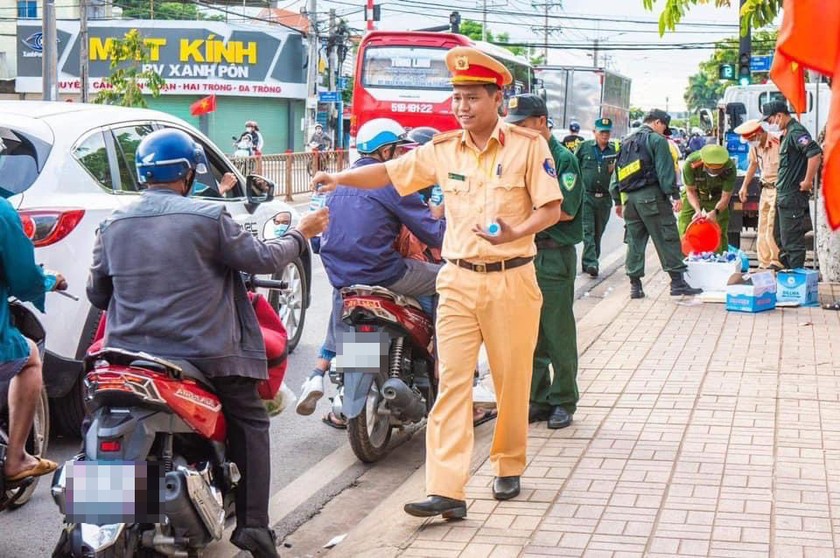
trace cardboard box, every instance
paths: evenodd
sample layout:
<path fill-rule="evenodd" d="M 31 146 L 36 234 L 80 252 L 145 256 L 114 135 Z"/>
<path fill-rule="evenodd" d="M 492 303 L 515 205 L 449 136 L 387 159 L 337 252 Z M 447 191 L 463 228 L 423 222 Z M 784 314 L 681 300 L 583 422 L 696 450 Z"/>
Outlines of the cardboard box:
<path fill-rule="evenodd" d="M 738 259 L 732 262 L 721 262 L 685 261 L 688 268 L 684 278 L 693 288 L 700 288 L 704 291 L 714 291 L 725 292 L 728 281 L 732 275 L 739 272 L 741 268 L 741 261 Z"/>
<path fill-rule="evenodd" d="M 819 273 L 814 270 L 800 268 L 786 271 L 780 271 L 777 275 L 777 300 L 781 303 L 797 303 L 801 306 L 819 306 Z"/>
<path fill-rule="evenodd" d="M 776 295 L 777 285 L 773 272 L 768 271 L 745 275 L 737 274 L 732 275 L 726 288 L 726 309 L 730 311 L 754 313 L 774 309 L 776 305 Z"/>

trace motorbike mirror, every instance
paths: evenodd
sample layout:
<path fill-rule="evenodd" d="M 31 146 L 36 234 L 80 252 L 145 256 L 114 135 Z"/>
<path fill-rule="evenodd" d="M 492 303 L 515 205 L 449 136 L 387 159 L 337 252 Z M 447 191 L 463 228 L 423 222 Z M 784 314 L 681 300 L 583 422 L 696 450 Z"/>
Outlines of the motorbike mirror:
<path fill-rule="evenodd" d="M 282 237 L 292 227 L 292 212 L 284 211 L 278 213 L 266 222 L 263 229 L 263 239 L 268 240 Z"/>
<path fill-rule="evenodd" d="M 701 127 L 707 132 L 711 130 L 714 126 L 714 120 L 711 111 L 708 109 L 704 108 L 699 110 L 699 118 Z"/>
<path fill-rule="evenodd" d="M 254 204 L 258 204 L 268 202 L 273 199 L 275 186 L 273 182 L 259 175 L 252 174 L 247 176 L 246 181 L 246 195 L 249 203 Z"/>

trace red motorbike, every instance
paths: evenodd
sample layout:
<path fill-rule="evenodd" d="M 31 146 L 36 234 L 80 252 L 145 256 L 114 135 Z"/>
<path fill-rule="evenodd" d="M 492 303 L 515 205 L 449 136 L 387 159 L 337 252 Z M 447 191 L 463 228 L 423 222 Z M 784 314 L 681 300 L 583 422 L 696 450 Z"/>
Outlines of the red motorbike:
<path fill-rule="evenodd" d="M 83 452 L 62 466 L 53 477 L 52 495 L 66 521 L 53 557 L 96 558 L 118 556 L 197 556 L 206 545 L 222 537 L 226 519 L 231 513 L 240 472 L 226 454 L 226 425 L 220 402 L 212 385 L 197 368 L 185 361 L 168 361 L 153 355 L 104 347 L 99 339 L 85 358 L 87 399 L 91 420 L 84 438 Z M 286 368 L 286 332 L 276 313 L 261 295 L 251 297 L 265 339 L 270 378 L 258 387 L 263 400 L 272 399 L 280 387 Z M 287 289 L 286 283 L 248 277 L 249 288 Z M 100 323 L 100 338 L 105 327 Z"/>
<path fill-rule="evenodd" d="M 374 462 L 385 456 L 393 429 L 419 422 L 428 416 L 436 397 L 438 384 L 435 372 L 434 345 L 434 327 L 432 321 L 416 300 L 394 293 L 383 287 L 357 285 L 341 291 L 344 303 L 343 321 L 355 329 L 338 340 L 335 371 L 330 374 L 332 382 L 338 385 L 338 394 L 333 400 L 333 410 L 336 416 L 344 415 L 348 420 L 347 429 L 350 444 L 357 457 L 364 462 Z"/>

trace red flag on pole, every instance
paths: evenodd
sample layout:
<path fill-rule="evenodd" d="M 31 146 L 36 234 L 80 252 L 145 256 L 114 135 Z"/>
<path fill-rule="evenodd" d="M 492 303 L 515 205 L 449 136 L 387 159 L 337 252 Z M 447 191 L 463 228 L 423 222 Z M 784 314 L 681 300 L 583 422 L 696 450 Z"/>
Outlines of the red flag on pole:
<path fill-rule="evenodd" d="M 194 116 L 200 116 L 211 112 L 215 112 L 216 108 L 216 95 L 210 95 L 197 101 L 190 106 L 190 113 Z"/>
<path fill-rule="evenodd" d="M 807 110 L 804 83 L 804 69 L 814 70 L 832 78 L 832 99 L 826 126 L 825 153 L 823 177 L 823 195 L 829 224 L 833 230 L 840 227 L 840 2 L 833 0 L 785 0 L 783 6 L 784 14 L 777 41 L 775 59 L 770 73 L 772 79 L 798 112 Z"/>

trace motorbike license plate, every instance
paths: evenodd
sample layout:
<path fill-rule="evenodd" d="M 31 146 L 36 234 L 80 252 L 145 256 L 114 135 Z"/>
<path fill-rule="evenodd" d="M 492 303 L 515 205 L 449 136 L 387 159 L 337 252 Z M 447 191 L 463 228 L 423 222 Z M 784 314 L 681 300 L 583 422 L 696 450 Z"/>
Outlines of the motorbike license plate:
<path fill-rule="evenodd" d="M 105 525 L 117 523 L 161 523 L 163 519 L 161 505 L 165 485 L 162 467 L 158 463 L 122 461 L 70 461 L 65 464 L 66 486 L 66 522 L 71 523 L 83 523 L 99 525 Z"/>
<path fill-rule="evenodd" d="M 344 332 L 339 338 L 336 360 L 336 367 L 341 371 L 376 371 L 387 368 L 387 363 L 389 347 L 389 338 L 387 333 L 381 331 L 373 332 L 354 332 Z"/>

